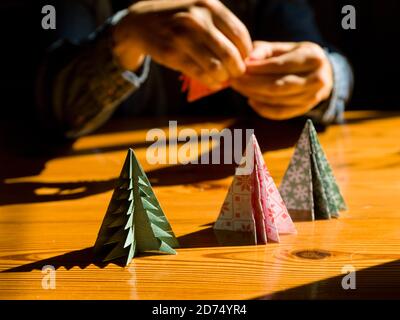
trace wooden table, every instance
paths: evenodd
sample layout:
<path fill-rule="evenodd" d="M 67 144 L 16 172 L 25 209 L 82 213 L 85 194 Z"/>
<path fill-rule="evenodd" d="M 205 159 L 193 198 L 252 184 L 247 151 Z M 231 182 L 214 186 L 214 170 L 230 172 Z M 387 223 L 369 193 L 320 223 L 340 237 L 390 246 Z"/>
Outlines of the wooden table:
<path fill-rule="evenodd" d="M 232 178 L 233 166 L 209 166 L 149 165 L 145 160 L 146 143 L 145 135 L 149 128 L 167 126 L 167 120 L 114 120 L 97 133 L 80 139 L 71 145 L 50 155 L 32 155 L 16 145 L 17 153 L 1 148 L 0 239 L 0 299 L 240 299 L 333 298 L 400 297 L 400 114 L 372 112 L 349 112 L 346 116 L 348 124 L 330 127 L 319 135 L 321 141 L 349 207 L 337 220 L 296 223 L 298 235 L 283 236 L 281 243 L 256 246 L 223 246 L 216 239 L 209 225 L 216 219 Z M 139 256 L 126 269 L 111 263 L 104 267 L 94 263 L 91 248 L 94 242 L 109 201 L 115 180 L 121 169 L 128 147 L 133 147 L 153 185 L 159 200 L 181 244 L 178 255 L 147 254 Z M 199 128 L 218 128 L 240 126 L 250 128 L 253 124 L 268 167 L 278 186 L 293 152 L 293 146 L 304 122 L 296 121 L 284 124 L 260 121 L 239 123 L 228 119 L 183 119 L 178 121 L 181 127 Z M 45 264 L 56 267 L 56 289 L 42 289 L 42 268 Z M 343 268 L 346 264 L 356 269 L 356 290 L 342 290 Z"/>

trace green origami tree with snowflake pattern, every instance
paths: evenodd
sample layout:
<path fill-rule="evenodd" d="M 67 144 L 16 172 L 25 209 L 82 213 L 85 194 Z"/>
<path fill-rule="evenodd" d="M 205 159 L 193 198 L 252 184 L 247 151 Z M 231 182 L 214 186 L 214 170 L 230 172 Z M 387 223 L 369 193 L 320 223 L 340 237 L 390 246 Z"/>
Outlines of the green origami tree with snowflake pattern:
<path fill-rule="evenodd" d="M 346 210 L 347 208 L 324 152 L 321 146 L 315 129 L 311 120 L 308 120 L 303 130 L 288 168 L 285 174 L 279 190 L 284 201 L 290 213 L 295 216 L 301 216 L 306 218 L 306 220 L 325 219 L 329 219 L 332 217 L 339 217 L 339 211 Z"/>

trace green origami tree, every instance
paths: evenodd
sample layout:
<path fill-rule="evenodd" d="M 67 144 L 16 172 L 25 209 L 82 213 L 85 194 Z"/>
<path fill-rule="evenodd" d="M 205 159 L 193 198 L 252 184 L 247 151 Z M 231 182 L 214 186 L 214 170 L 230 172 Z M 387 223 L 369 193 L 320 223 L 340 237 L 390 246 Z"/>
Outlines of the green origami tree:
<path fill-rule="evenodd" d="M 101 256 L 104 262 L 122 258 L 126 259 L 126 266 L 130 263 L 133 258 L 139 252 L 156 250 L 171 254 L 177 254 L 173 248 L 180 246 L 164 213 L 153 191 L 150 183 L 145 173 L 136 158 L 132 149 L 129 149 L 126 159 L 101 227 L 94 248 L 96 255 Z"/>
<path fill-rule="evenodd" d="M 315 129 L 311 120 L 308 120 L 297 144 L 295 152 L 286 172 L 279 190 L 284 201 L 290 213 L 295 217 L 301 217 L 306 220 L 325 219 L 329 219 L 332 217 L 339 217 L 339 211 L 348 209 L 342 196 L 324 152 L 321 146 Z"/>

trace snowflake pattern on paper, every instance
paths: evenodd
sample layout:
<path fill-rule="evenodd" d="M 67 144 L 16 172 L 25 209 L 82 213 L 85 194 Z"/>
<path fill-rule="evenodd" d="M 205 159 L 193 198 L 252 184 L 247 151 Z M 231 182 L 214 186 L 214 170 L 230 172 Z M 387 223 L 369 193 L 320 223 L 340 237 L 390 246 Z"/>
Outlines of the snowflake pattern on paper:
<path fill-rule="evenodd" d="M 246 191 L 251 191 L 251 176 L 237 176 L 236 182 L 235 185 L 236 188 L 243 192 Z"/>
<path fill-rule="evenodd" d="M 288 169 L 285 174 L 279 190 L 288 209 L 289 210 L 313 211 L 312 194 L 313 190 L 312 189 L 311 170 L 310 159 L 311 150 L 309 140 L 308 129 L 306 125 L 303 131 L 298 142 L 293 156 Z"/>
<path fill-rule="evenodd" d="M 288 209 L 292 210 L 309 212 L 312 221 L 314 218 L 326 219 L 339 216 L 338 212 L 347 209 L 345 203 L 324 152 L 321 146 L 315 129 L 311 120 L 308 120 L 303 130 L 288 168 L 285 174 L 281 185 L 279 189 Z"/>

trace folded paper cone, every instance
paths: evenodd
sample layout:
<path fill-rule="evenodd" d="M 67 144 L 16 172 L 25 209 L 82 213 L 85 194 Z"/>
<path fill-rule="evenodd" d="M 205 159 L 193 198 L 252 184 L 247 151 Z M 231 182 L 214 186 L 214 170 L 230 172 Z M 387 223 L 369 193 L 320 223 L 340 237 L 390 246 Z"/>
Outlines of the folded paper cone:
<path fill-rule="evenodd" d="M 329 219 L 333 217 L 339 217 L 339 211 L 346 210 L 346 205 L 335 179 L 333 173 L 318 139 L 317 133 L 311 120 L 308 120 L 297 143 L 294 154 L 280 186 L 280 191 L 288 209 L 292 216 L 295 220 L 302 220 Z"/>
<path fill-rule="evenodd" d="M 245 154 L 242 159 L 240 168 L 250 168 L 249 171 L 245 170 L 237 170 L 222 207 L 218 218 L 214 225 L 214 230 L 227 230 L 241 232 L 248 232 L 252 234 L 254 244 L 264 244 L 271 241 L 280 242 L 279 234 L 293 234 L 297 233 L 296 229 L 277 188 L 265 164 L 260 148 L 254 135 L 253 135 L 248 143 Z"/>
<path fill-rule="evenodd" d="M 128 265 L 137 253 L 147 251 L 159 251 L 171 254 L 177 254 L 173 248 L 178 247 L 178 242 L 166 217 L 155 195 L 148 179 L 144 171 L 138 161 L 132 149 L 129 149 L 127 156 L 104 219 L 97 238 L 94 248 L 95 254 L 100 257 L 104 262 L 119 259 L 124 259 L 125 264 Z"/>

